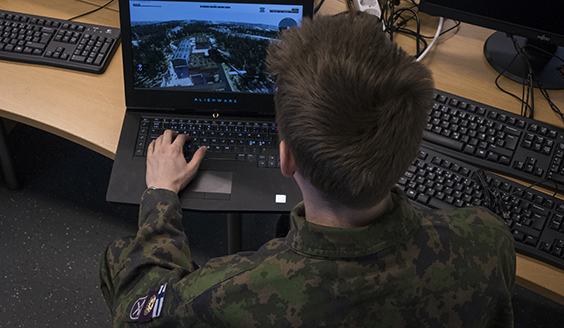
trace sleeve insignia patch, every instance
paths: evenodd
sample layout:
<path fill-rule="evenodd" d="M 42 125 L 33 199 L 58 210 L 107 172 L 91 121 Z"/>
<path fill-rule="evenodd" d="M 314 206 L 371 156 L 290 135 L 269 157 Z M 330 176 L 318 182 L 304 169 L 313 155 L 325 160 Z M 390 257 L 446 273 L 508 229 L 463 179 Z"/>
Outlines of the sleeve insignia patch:
<path fill-rule="evenodd" d="M 143 298 L 139 298 L 134 304 L 130 312 L 130 317 L 132 320 L 136 320 L 139 318 L 140 314 L 144 307 L 146 299 L 146 297 L 141 297 Z"/>
<path fill-rule="evenodd" d="M 152 318 L 160 317 L 164 301 L 165 291 L 168 283 L 163 284 L 158 291 L 150 291 L 147 296 L 138 299 L 134 304 L 131 310 L 130 315 L 131 320 L 138 320 L 139 323 L 143 323 L 151 321 Z"/>

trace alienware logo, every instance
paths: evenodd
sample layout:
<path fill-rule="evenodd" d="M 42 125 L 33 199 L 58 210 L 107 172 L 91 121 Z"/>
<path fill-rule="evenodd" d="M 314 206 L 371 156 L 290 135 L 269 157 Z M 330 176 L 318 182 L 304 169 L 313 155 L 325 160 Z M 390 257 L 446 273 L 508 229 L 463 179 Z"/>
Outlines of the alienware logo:
<path fill-rule="evenodd" d="M 218 98 L 202 98 L 196 97 L 195 99 L 194 97 L 194 102 L 198 102 L 217 103 L 237 103 L 237 99 Z"/>

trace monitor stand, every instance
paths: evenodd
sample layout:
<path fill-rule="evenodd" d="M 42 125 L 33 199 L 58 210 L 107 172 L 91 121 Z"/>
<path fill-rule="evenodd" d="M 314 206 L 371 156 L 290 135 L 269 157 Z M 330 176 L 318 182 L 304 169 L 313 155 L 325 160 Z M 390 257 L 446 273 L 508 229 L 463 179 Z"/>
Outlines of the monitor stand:
<path fill-rule="evenodd" d="M 532 42 L 528 39 L 515 36 L 516 41 L 526 52 L 534 72 L 541 84 L 546 89 L 564 89 L 564 63 L 557 56 L 564 59 L 564 47 L 561 47 L 538 42 Z M 484 54 L 488 62 L 493 68 L 504 76 L 516 82 L 524 84 L 529 71 L 525 59 L 521 56 L 517 56 L 517 52 L 511 39 L 505 33 L 499 32 L 495 32 L 486 41 L 484 47 Z M 550 55 L 531 47 L 524 47 L 530 44 L 540 47 L 554 55 Z M 534 86 L 539 87 L 535 79 Z"/>

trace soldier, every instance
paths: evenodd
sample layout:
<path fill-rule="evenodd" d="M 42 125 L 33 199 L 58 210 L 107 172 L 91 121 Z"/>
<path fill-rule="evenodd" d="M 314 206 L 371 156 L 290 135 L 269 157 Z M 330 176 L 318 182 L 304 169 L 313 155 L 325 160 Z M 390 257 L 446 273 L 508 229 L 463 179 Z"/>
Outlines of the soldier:
<path fill-rule="evenodd" d="M 358 12 L 350 12 L 335 16 L 319 16 L 281 33 L 280 42 L 272 43 L 268 53 L 269 70 L 277 77 L 276 107 L 280 138 L 281 171 L 285 176 L 296 179 L 304 198 L 291 213 L 289 234 L 285 237 L 272 240 L 258 250 L 212 259 L 197 270 L 192 264 L 188 242 L 183 230 L 181 209 L 177 194 L 195 176 L 206 147 L 201 148 L 189 164 L 184 161 L 182 147 L 188 137 L 167 131 L 148 147 L 146 180 L 148 187 L 141 200 L 138 234 L 133 238 L 121 238 L 112 243 L 104 254 L 101 265 L 101 288 L 112 313 L 115 327 L 143 326 L 150 327 L 406 327 L 513 327 L 511 298 L 515 271 L 515 255 L 512 236 L 502 220 L 485 208 L 475 207 L 443 211 L 415 208 L 395 185 L 417 154 L 434 92 L 430 71 L 387 39 L 376 17 Z"/>

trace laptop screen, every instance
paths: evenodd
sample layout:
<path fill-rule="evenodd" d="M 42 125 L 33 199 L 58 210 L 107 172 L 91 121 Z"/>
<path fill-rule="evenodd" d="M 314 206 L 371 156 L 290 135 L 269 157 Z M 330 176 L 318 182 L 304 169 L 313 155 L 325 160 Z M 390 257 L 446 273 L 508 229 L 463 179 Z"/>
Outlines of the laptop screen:
<path fill-rule="evenodd" d="M 268 46 L 280 31 L 300 24 L 303 17 L 312 15 L 313 0 L 257 0 L 230 2 L 197 0 L 161 1 L 127 0 L 127 10 L 122 5 L 125 1 L 120 1 L 122 24 L 126 97 L 128 106 L 149 108 L 153 107 L 177 110 L 181 108 L 226 111 L 239 111 L 244 105 L 249 112 L 272 110 L 272 96 L 274 92 L 274 78 L 267 73 L 265 59 Z M 271 108 L 259 109 L 247 107 L 258 104 Z"/>

